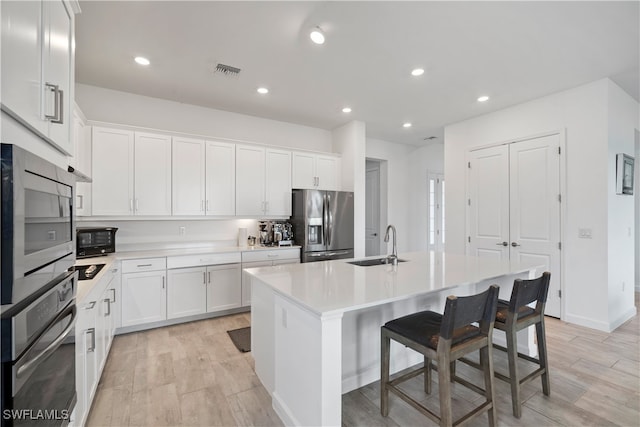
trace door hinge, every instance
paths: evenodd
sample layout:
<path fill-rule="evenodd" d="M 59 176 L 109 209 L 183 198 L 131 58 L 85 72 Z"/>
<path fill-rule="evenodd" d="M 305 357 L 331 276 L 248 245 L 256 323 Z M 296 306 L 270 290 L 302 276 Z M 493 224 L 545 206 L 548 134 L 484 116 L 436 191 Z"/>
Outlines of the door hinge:
<path fill-rule="evenodd" d="M 562 291 L 560 290 L 558 290 L 558 297 L 561 298 L 562 296 Z"/>
<path fill-rule="evenodd" d="M 471 166 L 471 162 L 468 162 L 468 167 L 470 170 Z"/>
<path fill-rule="evenodd" d="M 561 147 L 558 147 L 558 153 L 560 156 L 561 152 Z"/>
<path fill-rule="evenodd" d="M 561 202 L 562 202 L 561 195 L 560 193 L 558 196 L 558 201 Z"/>
<path fill-rule="evenodd" d="M 558 249 L 561 250 L 562 248 L 561 242 L 558 242 Z"/>
<path fill-rule="evenodd" d="M 471 206 L 471 200 L 469 197 L 468 201 L 468 205 Z"/>
<path fill-rule="evenodd" d="M 468 236 L 468 237 L 468 241 L 470 244 L 471 240 L 470 236 Z"/>

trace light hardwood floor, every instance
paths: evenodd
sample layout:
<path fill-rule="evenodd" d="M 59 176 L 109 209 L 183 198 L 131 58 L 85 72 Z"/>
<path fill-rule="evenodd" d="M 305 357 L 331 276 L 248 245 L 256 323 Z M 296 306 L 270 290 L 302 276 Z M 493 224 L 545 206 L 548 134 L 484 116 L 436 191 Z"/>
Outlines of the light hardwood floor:
<path fill-rule="evenodd" d="M 225 331 L 250 325 L 250 314 L 245 313 L 125 335 L 115 337 L 87 424 L 91 426 L 229 426 L 240 425 L 281 426 L 281 422 L 271 407 L 270 398 L 254 373 L 251 353 L 240 353 L 234 346 Z M 499 426 L 640 426 L 640 322 L 637 316 L 610 334 L 568 324 L 555 319 L 546 320 L 551 380 L 551 398 L 543 395 L 539 379 L 526 385 L 523 390 L 524 402 L 521 419 L 514 418 L 511 413 L 509 384 L 496 379 L 496 394 Z M 343 395 L 343 426 L 429 426 L 435 424 L 391 394 L 389 418 L 381 417 L 379 407 L 379 385 L 375 383 Z M 454 417 L 471 408 L 483 398 L 454 383 L 453 401 Z M 435 379 L 431 396 L 423 393 L 421 376 L 403 386 L 436 412 L 438 407 L 438 387 Z M 481 376 L 465 364 L 458 364 L 458 373 L 482 385 Z M 494 351 L 495 370 L 506 371 L 506 359 L 500 351 Z M 487 425 L 487 416 L 481 416 L 472 422 L 472 426 Z M 522 370 L 530 369 L 531 365 L 523 362 Z"/>

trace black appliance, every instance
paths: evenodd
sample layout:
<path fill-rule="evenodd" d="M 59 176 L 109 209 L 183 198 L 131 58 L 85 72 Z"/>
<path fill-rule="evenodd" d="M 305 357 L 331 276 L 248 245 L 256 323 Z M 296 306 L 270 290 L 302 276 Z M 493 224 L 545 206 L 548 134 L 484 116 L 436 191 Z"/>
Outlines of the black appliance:
<path fill-rule="evenodd" d="M 78 227 L 76 231 L 76 252 L 77 258 L 85 258 L 110 254 L 115 252 L 116 244 L 116 233 L 119 228 L 113 227 Z"/>
<path fill-rule="evenodd" d="M 2 312 L 0 323 L 2 341 L 1 352 L 1 365 L 2 385 L 0 390 L 2 411 L 0 420 L 2 427 L 29 425 L 58 426 L 66 425 L 76 402 L 75 357 L 75 346 L 73 335 L 77 314 L 75 299 L 77 287 L 77 273 L 73 270 L 47 286 L 33 298 L 25 299 Z"/>
<path fill-rule="evenodd" d="M 75 265 L 74 270 L 78 272 L 78 280 L 81 281 L 87 280 L 91 280 L 101 271 L 105 264 L 93 264 L 89 265 Z"/>
<path fill-rule="evenodd" d="M 12 144 L 0 144 L 1 199 L 2 203 L 0 218 L 1 228 L 0 251 L 1 255 L 0 276 L 0 304 L 5 305 L 18 303 L 38 291 L 46 284 L 65 273 L 75 262 L 74 248 L 75 226 L 73 217 L 74 177 L 66 171 Z"/>

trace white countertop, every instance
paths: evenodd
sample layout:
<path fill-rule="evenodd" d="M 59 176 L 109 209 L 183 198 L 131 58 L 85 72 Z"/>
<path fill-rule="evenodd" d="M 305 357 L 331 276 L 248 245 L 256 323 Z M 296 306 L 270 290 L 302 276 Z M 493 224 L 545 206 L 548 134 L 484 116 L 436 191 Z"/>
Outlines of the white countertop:
<path fill-rule="evenodd" d="M 82 304 L 84 300 L 93 288 L 109 270 L 114 262 L 129 259 L 138 259 L 190 255 L 222 253 L 237 252 L 249 252 L 270 250 L 293 249 L 299 249 L 301 246 L 264 246 L 257 245 L 253 246 L 207 247 L 186 248 L 174 249 L 167 249 L 136 251 L 117 252 L 106 256 L 101 256 L 77 259 L 75 265 L 105 264 L 105 266 L 92 280 L 87 280 L 79 281 L 76 296 L 77 304 Z"/>
<path fill-rule="evenodd" d="M 299 264 L 290 264 L 271 267 L 250 268 L 245 271 L 271 287 L 277 292 L 304 306 L 318 315 L 331 315 L 378 305 L 412 297 L 418 295 L 474 283 L 508 274 L 523 273 L 533 268 L 539 269 L 543 266 L 536 264 L 520 264 L 492 259 L 437 252 L 415 252 L 399 254 L 399 258 L 408 261 L 399 263 L 397 267 L 386 265 L 364 267 L 348 264 L 348 260 L 338 260 Z"/>

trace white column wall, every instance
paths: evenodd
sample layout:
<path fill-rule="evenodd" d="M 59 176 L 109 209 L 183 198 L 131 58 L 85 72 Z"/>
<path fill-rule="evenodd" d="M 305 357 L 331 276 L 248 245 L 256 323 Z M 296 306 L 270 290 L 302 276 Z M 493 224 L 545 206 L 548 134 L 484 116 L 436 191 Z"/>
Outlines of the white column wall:
<path fill-rule="evenodd" d="M 602 304 L 609 299 L 608 255 L 625 251 L 628 247 L 608 243 L 609 181 L 610 168 L 608 118 L 610 80 L 605 79 L 445 127 L 444 169 L 447 194 L 445 205 L 446 211 L 447 237 L 446 250 L 464 254 L 466 235 L 465 212 L 465 154 L 472 147 L 519 139 L 550 131 L 562 131 L 566 136 L 566 192 L 563 199 L 565 216 L 563 235 L 564 288 L 565 320 L 603 330 L 611 329 L 608 304 Z M 578 239 L 578 228 L 592 228 L 592 239 Z"/>
<path fill-rule="evenodd" d="M 608 299 L 610 328 L 613 329 L 635 314 L 636 309 L 634 303 L 634 273 L 635 263 L 640 254 L 635 253 L 634 195 L 616 195 L 616 154 L 623 153 L 634 157 L 635 145 L 635 133 L 638 128 L 638 103 L 617 85 L 609 80 L 608 89 L 608 153 L 607 157 L 608 173 L 607 181 L 608 197 Z M 636 167 L 640 161 L 636 158 Z M 635 192 L 638 188 L 636 182 Z"/>
<path fill-rule="evenodd" d="M 354 257 L 361 257 L 365 255 L 365 215 L 366 159 L 365 154 L 366 138 L 365 134 L 366 128 L 364 122 L 352 121 L 332 131 L 333 152 L 342 153 L 342 189 L 345 191 L 354 191 Z"/>

